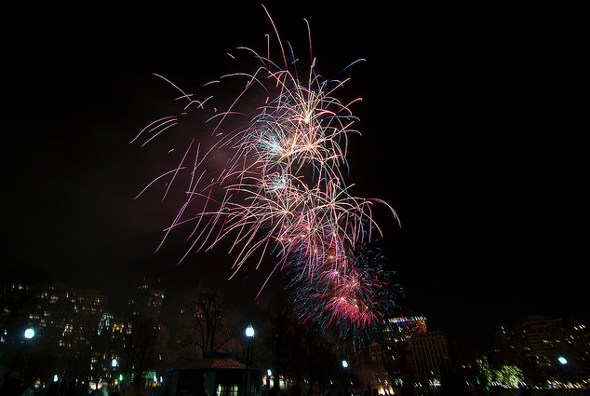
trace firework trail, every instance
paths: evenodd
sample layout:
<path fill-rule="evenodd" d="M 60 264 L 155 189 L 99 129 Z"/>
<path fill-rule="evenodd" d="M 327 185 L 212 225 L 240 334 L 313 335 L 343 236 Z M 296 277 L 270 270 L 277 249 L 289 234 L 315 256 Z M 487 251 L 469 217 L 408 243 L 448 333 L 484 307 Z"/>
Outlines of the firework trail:
<path fill-rule="evenodd" d="M 332 323 L 338 321 L 363 328 L 381 317 L 374 300 L 375 290 L 384 287 L 354 256 L 358 246 L 370 242 L 376 234 L 381 235 L 379 226 L 372 216 L 372 204 L 385 205 L 397 221 L 396 212 L 383 200 L 355 197 L 349 193 L 353 185 L 347 184 L 343 171 L 348 168 L 347 157 L 348 135 L 361 133 L 353 127 L 357 120 L 350 107 L 361 98 L 343 104 L 335 95 L 349 80 L 324 79 L 315 69 L 309 25 L 305 19 L 309 41 L 310 65 L 303 72 L 296 67 L 298 60 L 292 51 L 288 54 L 269 13 L 263 6 L 274 30 L 280 49 L 278 62 L 271 60 L 270 37 L 267 43 L 267 55 L 262 55 L 246 46 L 237 49 L 255 57 L 256 65 L 251 72 L 228 73 L 206 86 L 215 87 L 228 82 L 238 91 L 222 111 L 214 106 L 200 128 L 210 130 L 209 146 L 193 138 L 184 150 L 177 166 L 156 178 L 145 189 L 157 183 L 166 183 L 164 200 L 173 186 L 182 181 L 184 199 L 174 219 L 166 229 L 162 244 L 176 228 L 189 227 L 190 246 L 180 262 L 190 253 L 213 249 L 222 241 L 229 240 L 235 259 L 232 266 L 233 276 L 246 263 L 255 258 L 258 268 L 266 255 L 274 255 L 276 262 L 269 275 L 287 269 L 293 278 L 303 318 L 313 311 Z M 180 93 L 178 99 L 186 102 L 180 114 L 163 117 L 146 126 L 131 142 L 145 146 L 178 125 L 182 116 L 190 110 L 206 110 L 214 95 L 198 100 L 161 75 L 171 85 Z"/>
<path fill-rule="evenodd" d="M 316 325 L 313 327 L 321 329 L 319 335 L 332 342 L 338 343 L 348 339 L 356 349 L 368 345 L 382 336 L 381 320 L 395 315 L 398 308 L 396 301 L 403 293 L 403 289 L 393 281 L 394 272 L 386 269 L 390 263 L 378 246 L 379 241 L 377 237 L 373 240 L 361 243 L 347 253 L 347 272 L 327 269 L 310 277 L 301 274 L 296 266 L 286 268 L 291 278 L 287 286 L 294 298 L 293 309 L 301 322 Z"/>

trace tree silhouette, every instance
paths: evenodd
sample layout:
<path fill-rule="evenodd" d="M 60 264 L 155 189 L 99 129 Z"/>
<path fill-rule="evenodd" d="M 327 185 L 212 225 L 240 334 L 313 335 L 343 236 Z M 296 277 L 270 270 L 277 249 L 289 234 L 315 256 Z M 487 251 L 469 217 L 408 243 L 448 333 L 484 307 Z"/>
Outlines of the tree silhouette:
<path fill-rule="evenodd" d="M 292 379 L 298 384 L 303 385 L 306 378 L 310 387 L 316 385 L 316 390 L 322 392 L 328 388 L 330 379 L 337 377 L 338 368 L 336 352 L 339 348 L 321 336 L 323 331 L 312 324 L 302 322 L 296 315 L 292 302 L 288 298 L 288 294 L 278 293 L 259 307 L 257 322 L 260 329 L 257 333 L 260 337 L 257 346 L 257 359 L 265 367 L 270 367 L 275 378 L 281 377 Z M 274 388 L 270 391 L 274 393 L 278 392 L 278 381 L 274 381 Z"/>
<path fill-rule="evenodd" d="M 158 339 L 160 335 L 160 324 L 151 317 L 147 315 L 134 315 L 129 319 L 128 326 L 129 330 L 125 336 L 125 340 L 126 348 L 124 354 L 124 361 L 126 364 L 124 371 L 129 374 L 135 371 L 140 371 L 154 366 L 156 362 L 155 352 Z"/>
<path fill-rule="evenodd" d="M 204 287 L 199 288 L 183 295 L 179 300 L 178 307 L 180 314 L 177 320 L 177 344 L 180 349 L 180 360 L 188 361 L 205 356 L 207 352 L 216 351 L 226 346 L 237 334 L 237 329 L 234 318 L 227 314 L 230 304 L 224 292 L 213 288 Z"/>

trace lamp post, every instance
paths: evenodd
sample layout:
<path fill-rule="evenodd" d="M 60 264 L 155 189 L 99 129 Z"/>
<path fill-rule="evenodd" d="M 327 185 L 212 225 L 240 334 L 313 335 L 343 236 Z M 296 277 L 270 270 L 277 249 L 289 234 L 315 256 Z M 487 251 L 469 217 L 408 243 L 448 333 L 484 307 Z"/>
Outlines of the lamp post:
<path fill-rule="evenodd" d="M 28 326 L 24 331 L 23 335 L 25 340 L 21 346 L 21 348 L 25 347 L 23 355 L 23 379 L 27 380 L 28 372 L 28 351 L 30 347 L 31 340 L 35 337 L 36 334 L 34 328 Z"/>
<path fill-rule="evenodd" d="M 558 364 L 559 363 L 558 367 L 559 379 L 561 382 L 566 383 L 571 381 L 570 372 L 570 364 L 568 360 L 565 356 L 561 355 L 557 357 Z"/>
<path fill-rule="evenodd" d="M 348 369 L 349 371 L 349 365 L 346 359 L 342 359 L 342 365 L 344 373 L 343 377 L 343 392 L 344 396 L 348 396 L 349 380 Z"/>
<path fill-rule="evenodd" d="M 114 391 L 116 388 L 116 381 L 115 372 L 118 364 L 118 360 L 115 358 L 113 358 L 111 362 L 111 376 L 112 390 L 110 391 Z"/>
<path fill-rule="evenodd" d="M 249 369 L 251 354 L 251 341 L 254 336 L 255 332 L 253 327 L 251 324 L 246 327 L 245 334 L 247 338 L 246 362 L 245 378 L 244 382 L 245 384 L 243 392 L 243 396 L 247 396 L 249 394 L 250 380 Z"/>
<path fill-rule="evenodd" d="M 30 328 L 25 329 L 24 334 L 24 338 L 28 340 L 32 339 L 35 335 L 35 331 L 33 328 L 29 327 Z"/>
<path fill-rule="evenodd" d="M 267 394 L 270 394 L 271 386 L 271 382 L 272 374 L 273 374 L 271 369 L 267 369 L 266 386 L 267 384 Z"/>

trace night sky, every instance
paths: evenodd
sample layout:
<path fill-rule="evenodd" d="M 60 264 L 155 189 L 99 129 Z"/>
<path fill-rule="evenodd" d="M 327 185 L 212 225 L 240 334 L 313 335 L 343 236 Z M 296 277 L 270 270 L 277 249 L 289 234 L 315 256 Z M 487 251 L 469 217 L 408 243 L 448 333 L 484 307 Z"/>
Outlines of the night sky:
<path fill-rule="evenodd" d="M 587 119 L 582 116 L 582 55 L 577 43 L 579 26 L 562 10 L 480 8 L 466 9 L 393 7 L 389 11 L 366 2 L 349 6 L 330 1 L 321 6 L 265 2 L 283 40 L 289 40 L 304 60 L 307 53 L 305 17 L 310 23 L 317 70 L 328 78 L 359 58 L 367 59 L 343 73 L 352 78 L 344 93 L 364 99 L 353 107 L 362 136 L 352 138 L 349 151 L 350 175 L 357 196 L 382 198 L 398 212 L 401 228 L 388 213 L 375 212 L 385 232 L 382 244 L 406 297 L 398 302 L 411 312 L 427 315 L 429 328 L 460 336 L 492 331 L 500 325 L 537 314 L 588 321 L 588 269 L 589 261 Z M 179 236 L 154 253 L 178 206 L 153 193 L 133 199 L 154 177 L 176 165 L 165 161 L 157 145 L 144 148 L 128 144 L 146 124 L 171 111 L 177 92 L 152 73 L 162 74 L 186 90 L 198 94 L 200 86 L 229 70 L 240 71 L 235 62 L 227 70 L 228 56 L 239 45 L 265 52 L 265 34 L 275 35 L 260 3 L 246 1 L 202 11 L 173 6 L 127 11 L 97 9 L 92 11 L 47 9 L 15 14 L 15 29 L 2 25 L 2 102 L 3 220 L 1 261 L 5 279 L 64 281 L 78 287 L 101 289 L 110 296 L 112 310 L 127 296 L 130 285 L 143 277 L 158 278 L 171 293 L 191 288 L 200 276 L 224 280 L 231 274 L 232 257 L 223 251 L 191 256 L 180 268 L 175 265 L 189 245 Z M 244 294 L 242 301 L 252 301 L 269 267 L 256 271 L 249 267 L 232 281 L 231 288 Z"/>

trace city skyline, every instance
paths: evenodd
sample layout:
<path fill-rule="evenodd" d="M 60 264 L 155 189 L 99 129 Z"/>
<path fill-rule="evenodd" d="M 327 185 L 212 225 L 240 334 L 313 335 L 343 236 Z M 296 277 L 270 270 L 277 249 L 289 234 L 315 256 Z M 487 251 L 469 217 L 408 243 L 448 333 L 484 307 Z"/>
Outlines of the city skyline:
<path fill-rule="evenodd" d="M 434 328 L 461 336 L 534 314 L 589 320 L 584 310 L 589 244 L 585 187 L 586 157 L 575 122 L 581 108 L 570 96 L 577 80 L 577 56 L 554 29 L 499 9 L 484 17 L 476 9 L 467 20 L 444 9 L 442 20 L 435 11 L 395 9 L 388 14 L 365 5 L 287 9 L 271 2 L 267 5 L 281 35 L 294 42 L 294 51 L 307 51 L 305 17 L 309 20 L 318 69 L 330 75 L 359 58 L 367 59 L 351 69 L 350 92 L 364 99 L 357 105 L 361 135 L 350 143 L 350 178 L 360 195 L 385 199 L 397 212 L 401 225 L 377 211 L 385 233 L 382 243 L 405 296 L 399 303 L 431 319 Z M 41 278 L 104 290 L 105 294 L 122 297 L 133 279 L 144 276 L 161 278 L 172 289 L 188 288 L 203 273 L 219 282 L 230 277 L 232 258 L 222 249 L 189 257 L 180 267 L 175 266 L 188 247 L 180 235 L 154 253 L 176 208 L 161 202 L 159 195 L 133 199 L 154 176 L 175 164 L 160 163 L 148 152 L 128 143 L 151 120 L 168 112 L 176 93 L 153 72 L 167 77 L 192 91 L 224 72 L 226 53 L 241 45 L 265 49 L 265 34 L 273 31 L 260 4 L 244 4 L 202 19 L 170 21 L 130 18 L 110 19 L 108 31 L 100 24 L 57 18 L 36 21 L 33 41 L 8 42 L 9 60 L 2 66 L 7 85 L 3 93 L 5 197 L 7 203 L 2 260 L 6 278 Z M 269 265 L 255 271 L 251 265 L 226 284 L 252 302 L 268 274 Z M 61 23 L 65 30 L 56 30 L 53 23 Z M 70 33 L 83 38 L 80 46 Z"/>
<path fill-rule="evenodd" d="M 230 308 L 218 292 L 205 289 L 196 291 L 196 311 L 185 304 L 189 300 L 176 301 L 181 318 L 174 318 L 169 322 L 160 316 L 164 296 L 157 283 L 142 281 L 130 292 L 125 314 L 120 316 L 107 311 L 105 296 L 95 290 L 76 289 L 61 285 L 2 284 L 3 317 L 1 342 L 3 346 L 2 369 L 23 367 L 23 375 L 39 389 L 48 385 L 51 377 L 69 379 L 71 384 L 82 378 L 91 386 L 104 382 L 115 388 L 127 386 L 134 368 L 142 367 L 148 385 L 165 389 L 176 386 L 170 367 L 180 370 L 215 365 L 215 358 L 234 358 L 234 368 L 246 368 L 251 339 L 256 334 L 254 349 L 264 351 L 253 356 L 255 371 L 270 366 L 284 389 L 293 384 L 291 370 L 301 365 L 301 350 L 312 356 L 322 355 L 321 366 L 330 366 L 328 376 L 338 374 L 342 356 L 342 367 L 352 367 L 354 387 L 362 390 L 366 384 L 390 390 L 406 385 L 412 374 L 417 381 L 409 386 L 435 388 L 451 373 L 459 374 L 470 389 L 515 389 L 526 383 L 529 388 L 541 389 L 578 388 L 587 382 L 588 331 L 586 325 L 566 323 L 559 318 L 536 316 L 527 317 L 497 333 L 494 345 L 464 342 L 429 326 L 426 316 L 389 317 L 380 324 L 380 336 L 362 348 L 353 348 L 351 339 L 328 339 L 318 342 L 316 330 L 294 320 L 293 311 L 269 309 L 283 305 L 278 300 L 269 301 L 270 306 L 254 308 L 251 312 L 237 312 L 239 320 L 228 318 Z M 303 381 L 306 386 L 332 387 L 333 382 L 321 376 L 318 380 Z M 279 345 L 294 351 L 278 355 Z M 293 363 L 279 366 L 275 359 Z M 309 368 L 309 378 L 314 378 L 314 368 Z M 213 312 L 216 319 L 211 322 Z"/>
<path fill-rule="evenodd" d="M 190 289 L 183 289 L 178 293 L 169 293 L 169 288 L 162 284 L 159 279 L 144 279 L 134 281 L 120 301 L 114 301 L 100 289 L 85 287 L 77 287 L 64 283 L 22 282 L 17 281 L 0 283 L 4 287 L 12 288 L 21 286 L 25 290 L 35 290 L 39 299 L 40 291 L 54 290 L 57 294 L 70 292 L 79 295 L 90 296 L 100 301 L 101 307 L 100 315 L 112 317 L 117 320 L 128 318 L 134 315 L 135 307 L 139 305 L 142 315 L 146 315 L 146 307 L 152 306 L 148 299 L 156 297 L 158 301 L 155 307 L 153 319 L 167 326 L 173 325 L 183 302 L 180 297 L 195 296 L 202 290 L 223 293 L 225 301 L 224 308 L 224 315 L 235 315 L 243 320 L 248 316 L 251 309 L 249 302 L 241 300 L 239 294 L 221 282 L 214 286 L 207 282 L 199 282 Z M 427 315 L 421 314 L 419 310 L 410 310 L 402 306 L 393 315 L 382 318 L 380 327 L 392 322 L 403 328 L 404 322 L 420 321 L 419 333 L 423 333 L 427 331 L 440 332 L 451 342 L 466 343 L 469 347 L 484 351 L 494 345 L 496 338 L 508 329 L 514 329 L 520 327 L 522 323 L 538 320 L 558 321 L 569 328 L 590 325 L 589 321 L 555 315 L 542 315 L 531 313 L 512 319 L 499 318 L 497 327 L 480 328 L 481 333 L 475 334 L 454 333 L 437 327 L 437 323 L 431 323 Z M 259 306 L 265 306 L 280 298 L 274 291 L 257 301 Z M 142 295 L 140 289 L 145 289 L 147 293 L 145 301 L 137 298 Z M 280 290 L 275 291 L 280 294 Z"/>

